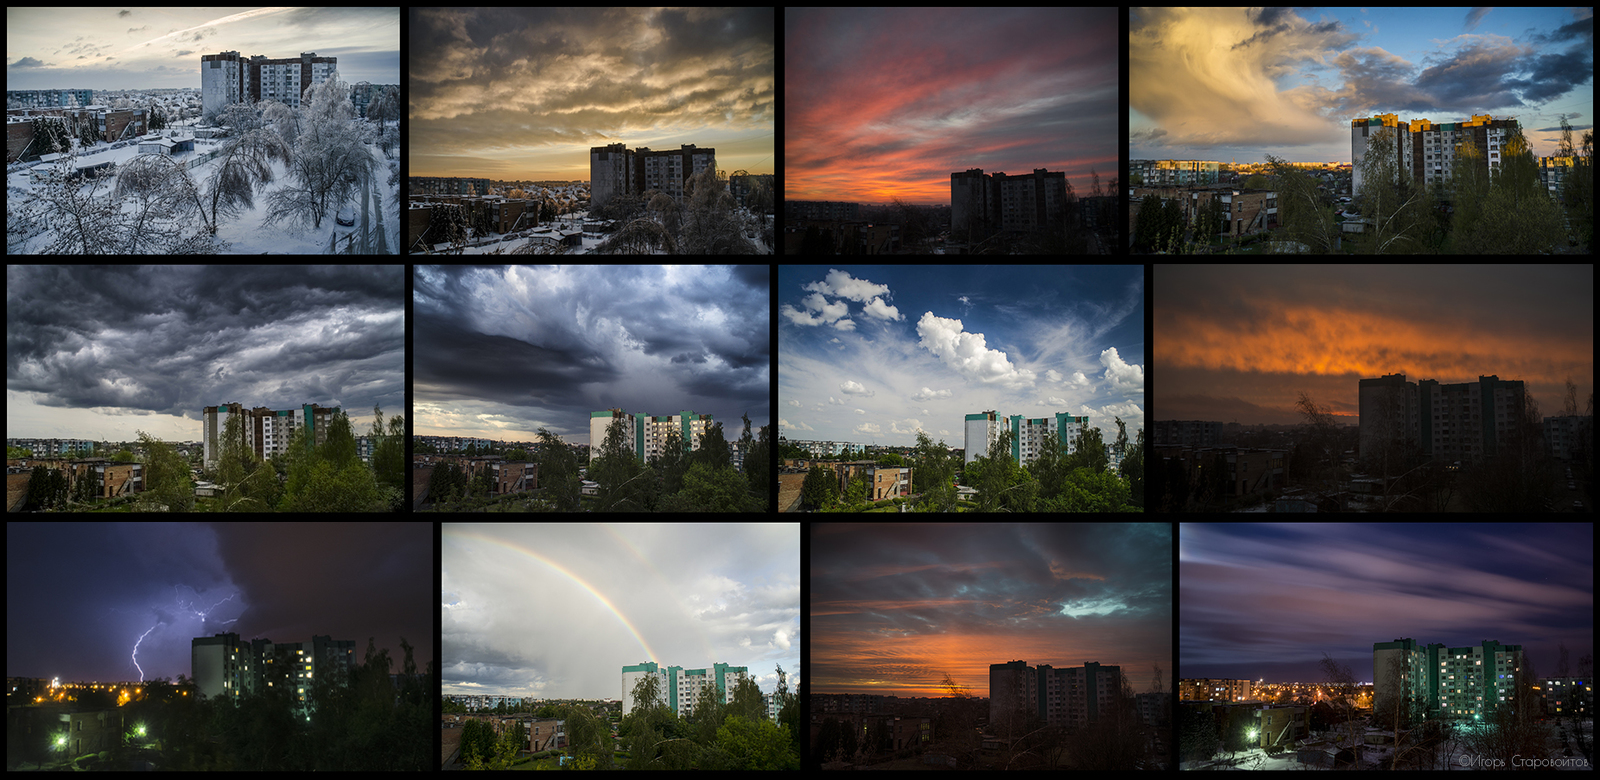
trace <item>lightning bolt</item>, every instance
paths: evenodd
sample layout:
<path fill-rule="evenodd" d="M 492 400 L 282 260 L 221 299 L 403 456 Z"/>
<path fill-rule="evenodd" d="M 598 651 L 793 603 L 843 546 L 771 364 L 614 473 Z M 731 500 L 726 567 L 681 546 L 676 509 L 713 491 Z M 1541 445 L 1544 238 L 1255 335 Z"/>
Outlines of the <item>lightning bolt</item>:
<path fill-rule="evenodd" d="M 161 624 L 158 622 L 140 636 L 135 645 L 131 657 L 136 667 L 140 672 L 140 678 L 141 684 L 144 680 L 142 668 L 137 662 L 137 651 L 144 638 L 153 630 Z"/>

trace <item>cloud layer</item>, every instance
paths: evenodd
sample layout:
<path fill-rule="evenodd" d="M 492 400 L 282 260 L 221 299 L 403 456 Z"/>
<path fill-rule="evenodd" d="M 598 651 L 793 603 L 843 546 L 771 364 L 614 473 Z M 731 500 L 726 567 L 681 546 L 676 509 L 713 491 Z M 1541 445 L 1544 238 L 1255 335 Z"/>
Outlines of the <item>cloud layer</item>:
<path fill-rule="evenodd" d="M 775 19 L 771 8 L 720 9 L 524 8 L 414 8 L 410 10 L 412 55 L 410 61 L 413 162 L 420 175 L 588 179 L 590 147 L 620 142 L 632 147 L 689 143 L 717 149 L 719 169 L 771 173 L 775 114 Z"/>
<path fill-rule="evenodd" d="M 895 196 L 912 203 L 949 203 L 951 173 L 976 167 L 1016 174 L 1039 168 L 1064 171 L 1080 195 L 1087 191 L 1090 167 L 1096 167 L 1103 181 L 1116 175 L 1119 155 L 1117 144 L 1118 34 L 1116 9 L 787 9 L 786 14 L 785 192 L 790 198 L 884 202 Z"/>

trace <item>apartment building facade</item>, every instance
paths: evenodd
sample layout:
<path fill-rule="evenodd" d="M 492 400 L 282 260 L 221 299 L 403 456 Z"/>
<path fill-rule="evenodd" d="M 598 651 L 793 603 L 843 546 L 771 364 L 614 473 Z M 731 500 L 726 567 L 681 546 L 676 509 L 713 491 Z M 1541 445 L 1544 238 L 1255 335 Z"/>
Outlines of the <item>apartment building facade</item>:
<path fill-rule="evenodd" d="M 974 235 L 981 235 L 994 230 L 1021 232 L 1042 228 L 1064 221 L 1068 199 L 1065 173 L 1035 168 L 1031 174 L 1010 175 L 1000 172 L 985 174 L 981 168 L 951 173 L 951 204 L 952 230 L 966 237 L 969 231 Z"/>
<path fill-rule="evenodd" d="M 1449 647 L 1440 643 L 1421 645 L 1411 638 L 1373 644 L 1375 707 L 1392 707 L 1395 695 L 1416 703 L 1429 716 L 1477 721 L 1501 706 L 1515 706 L 1515 679 L 1522 665 L 1523 650 L 1521 645 L 1505 645 L 1489 639 L 1473 646 Z"/>
<path fill-rule="evenodd" d="M 1400 120 L 1396 114 L 1380 114 L 1369 118 L 1358 118 L 1351 122 L 1353 192 L 1359 193 L 1362 182 L 1361 165 L 1370 139 L 1386 127 L 1392 130 L 1400 170 L 1408 171 L 1419 186 L 1426 187 L 1433 184 L 1447 184 L 1452 180 L 1458 160 L 1458 145 L 1469 141 L 1477 148 L 1488 173 L 1492 176 L 1500 171 L 1506 141 L 1519 124 L 1515 119 L 1495 119 L 1490 115 L 1474 115 L 1466 121 L 1435 123 L 1427 119 Z"/>
<path fill-rule="evenodd" d="M 671 432 L 677 429 L 686 453 L 700 449 L 700 438 L 714 422 L 711 414 L 701 414 L 686 410 L 674 415 L 653 416 L 626 412 L 618 407 L 612 409 L 592 412 L 590 422 L 590 461 L 598 458 L 612 420 L 622 419 L 624 427 L 624 447 L 642 463 L 648 464 L 650 459 L 663 455 Z"/>
<path fill-rule="evenodd" d="M 334 640 L 329 636 L 313 636 L 310 642 L 275 642 L 263 638 L 244 640 L 236 633 L 219 633 L 209 637 L 199 637 L 191 639 L 191 678 L 201 695 L 211 699 L 224 698 L 235 702 L 256 691 L 287 690 L 298 711 L 308 714 L 311 709 L 310 689 L 315 679 L 326 678 L 344 685 L 356 664 L 354 640 Z"/>
<path fill-rule="evenodd" d="M 591 205 L 597 207 L 622 194 L 641 195 L 652 190 L 661 192 L 675 198 L 683 198 L 684 185 L 688 178 L 708 168 L 716 169 L 715 148 L 699 148 L 693 144 L 683 144 L 679 150 L 651 150 L 648 146 L 629 150 L 623 142 L 592 148 L 590 154 L 591 169 L 590 186 Z"/>
<path fill-rule="evenodd" d="M 261 55 L 241 57 L 238 51 L 227 51 L 216 54 L 202 55 L 201 84 L 203 114 L 210 117 L 232 103 L 271 99 L 299 109 L 305 88 L 326 82 L 337 70 L 337 57 L 319 57 L 313 52 L 301 53 L 299 57 L 271 59 Z"/>
<path fill-rule="evenodd" d="M 1019 715 L 1034 716 L 1052 726 L 1080 727 L 1112 715 L 1121 694 L 1121 667 L 1090 662 L 1078 667 L 1054 667 L 1048 664 L 1029 666 L 1024 660 L 990 665 L 991 724 L 1003 724 Z"/>
<path fill-rule="evenodd" d="M 274 454 L 286 452 L 296 430 L 305 426 L 311 439 L 318 446 L 326 441 L 328 426 L 339 407 L 328 408 L 313 404 L 304 405 L 298 409 L 276 410 L 260 407 L 247 410 L 238 402 L 203 408 L 203 458 L 206 468 L 213 468 L 220 457 L 222 437 L 230 416 L 238 415 L 242 418 L 246 446 L 254 451 L 257 458 L 264 460 Z"/>
<path fill-rule="evenodd" d="M 667 706 L 681 717 L 692 715 L 694 705 L 703 689 L 714 685 L 717 701 L 727 704 L 739 680 L 749 678 L 748 667 L 736 667 L 723 663 L 714 663 L 710 668 L 690 669 L 676 666 L 660 667 L 655 661 L 622 667 L 622 691 L 623 713 L 625 717 L 636 705 L 632 690 L 643 677 L 654 677 Z"/>
<path fill-rule="evenodd" d="M 1370 457 L 1392 442 L 1414 442 L 1425 456 L 1439 460 L 1470 462 L 1495 456 L 1519 423 L 1526 388 L 1521 380 L 1500 380 L 1497 375 L 1480 376 L 1477 382 L 1443 384 L 1435 380 L 1407 381 L 1404 373 L 1359 380 L 1360 424 L 1359 437 L 1362 458 Z"/>
<path fill-rule="evenodd" d="M 1000 417 L 993 409 L 966 415 L 964 420 L 965 448 L 964 463 L 970 463 L 978 457 L 987 455 L 990 447 L 999 437 L 1003 430 L 1009 429 L 1013 435 L 1011 457 L 1020 465 L 1027 465 L 1038 458 L 1045 444 L 1052 440 L 1059 441 L 1063 453 L 1076 453 L 1080 435 L 1087 427 L 1087 416 L 1075 416 L 1065 413 L 1056 413 L 1049 417 L 1029 418 L 1019 415 Z"/>

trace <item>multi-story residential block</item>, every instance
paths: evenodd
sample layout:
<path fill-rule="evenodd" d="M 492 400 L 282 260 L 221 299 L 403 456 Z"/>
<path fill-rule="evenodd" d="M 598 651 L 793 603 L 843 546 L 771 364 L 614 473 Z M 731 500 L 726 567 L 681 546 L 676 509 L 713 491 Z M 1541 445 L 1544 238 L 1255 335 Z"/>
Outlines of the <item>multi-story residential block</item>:
<path fill-rule="evenodd" d="M 624 446 L 643 463 L 649 463 L 650 459 L 664 454 L 669 433 L 676 428 L 686 453 L 700 449 L 700 438 L 714 422 L 710 414 L 703 415 L 686 410 L 674 415 L 656 416 L 628 413 L 618 408 L 592 412 L 590 426 L 590 461 L 598 458 L 612 420 L 622 419 L 624 427 Z"/>
<path fill-rule="evenodd" d="M 1450 647 L 1437 643 L 1423 646 L 1409 638 L 1373 644 L 1374 701 L 1377 708 L 1394 707 L 1394 696 L 1403 696 L 1429 716 L 1477 720 L 1500 706 L 1515 706 L 1515 680 L 1522 664 L 1522 647 L 1487 640 L 1476 646 Z"/>
<path fill-rule="evenodd" d="M 1441 460 L 1470 462 L 1494 456 L 1519 423 L 1525 390 L 1522 380 L 1499 380 L 1497 375 L 1480 376 L 1477 382 L 1442 384 L 1436 380 L 1406 381 L 1404 373 L 1359 380 L 1359 437 L 1362 458 L 1373 457 L 1390 443 L 1414 442 L 1425 456 Z"/>
<path fill-rule="evenodd" d="M 951 174 L 951 204 L 952 230 L 965 237 L 970 230 L 975 236 L 997 229 L 1006 231 L 1023 232 L 1063 222 L 1068 200 L 1065 173 L 1036 169 L 1031 174 L 1013 175 L 997 172 L 990 175 L 977 168 Z"/>
<path fill-rule="evenodd" d="M 201 75 L 202 111 L 210 117 L 232 103 L 270 99 L 298 109 L 305 89 L 327 81 L 337 69 L 337 57 L 319 57 L 313 52 L 303 53 L 297 58 L 270 59 L 260 54 L 243 59 L 237 51 L 227 51 L 217 54 L 202 55 Z"/>
<path fill-rule="evenodd" d="M 1065 413 L 1055 413 L 1052 417 L 1028 418 L 1021 415 L 1000 418 L 993 409 L 984 412 L 965 415 L 965 462 L 969 463 L 979 456 L 986 456 L 990 446 L 999 438 L 1002 430 L 1009 429 L 1013 435 L 1011 457 L 1021 465 L 1026 465 L 1037 459 L 1046 443 L 1052 440 L 1058 441 L 1064 454 L 1077 452 L 1079 436 L 1087 427 L 1087 416 L 1075 416 Z"/>
<path fill-rule="evenodd" d="M 1179 699 L 1183 701 L 1223 701 L 1234 702 L 1243 701 L 1250 698 L 1252 686 L 1250 680 L 1236 679 L 1186 678 L 1178 681 Z"/>
<path fill-rule="evenodd" d="M 203 432 L 204 462 L 207 468 L 213 467 L 221 455 L 221 438 L 230 415 L 240 415 L 243 419 L 246 445 L 255 452 L 257 457 L 264 460 L 274 454 L 286 452 L 296 430 L 301 427 L 309 427 L 308 434 L 314 443 L 320 445 L 326 441 L 328 426 L 339 407 L 327 408 L 314 404 L 306 404 L 299 409 L 273 410 L 263 407 L 245 410 L 239 402 L 204 408 Z"/>
<path fill-rule="evenodd" d="M 1112 712 L 1121 694 L 1121 671 L 1119 666 L 1105 666 L 1093 661 L 1079 667 L 1054 668 L 1046 663 L 1032 668 L 1024 660 L 990 665 L 991 724 L 1004 724 L 1020 715 L 1037 717 L 1050 725 L 1081 726 L 1098 721 Z"/>
<path fill-rule="evenodd" d="M 1548 716 L 1563 718 L 1587 719 L 1593 715 L 1593 677 L 1554 677 L 1539 679 L 1538 689 L 1543 703 L 1543 713 Z"/>
<path fill-rule="evenodd" d="M 191 679 L 202 696 L 213 699 L 224 698 L 235 702 L 257 690 L 286 690 L 300 712 L 310 713 L 310 688 L 316 678 L 330 679 L 341 685 L 348 683 L 349 674 L 356 664 L 354 640 L 334 640 L 327 636 L 314 636 L 310 642 L 275 643 L 268 639 L 242 640 L 237 633 L 219 633 L 209 637 L 194 637 L 191 642 Z"/>
<path fill-rule="evenodd" d="M 1397 114 L 1381 114 L 1368 118 L 1358 118 L 1351 122 L 1353 191 L 1358 194 L 1362 185 L 1361 162 L 1365 156 L 1370 138 L 1380 133 L 1382 128 L 1390 127 L 1400 170 L 1408 172 L 1417 185 L 1448 184 L 1452 179 L 1457 161 L 1458 144 L 1469 142 L 1475 145 L 1490 176 L 1498 174 L 1507 139 L 1520 124 L 1514 119 L 1493 119 L 1491 115 L 1475 115 L 1464 122 L 1434 123 L 1427 119 L 1399 120 Z"/>
<path fill-rule="evenodd" d="M 1547 416 L 1542 419 L 1547 450 L 1551 457 L 1563 460 L 1571 460 L 1574 452 L 1586 444 L 1592 447 L 1594 435 L 1593 427 L 1594 421 L 1593 416 Z"/>
<path fill-rule="evenodd" d="M 712 667 L 686 670 L 676 666 L 662 668 L 653 661 L 622 667 L 622 692 L 623 716 L 627 715 L 636 705 L 632 692 L 639 680 L 648 676 L 655 678 L 667 706 L 681 717 L 687 717 L 692 714 L 695 703 L 704 687 L 715 686 L 717 700 L 725 704 L 731 701 L 731 695 L 739 680 L 749 678 L 747 667 L 733 667 L 724 663 L 714 663 Z"/>
<path fill-rule="evenodd" d="M 684 184 L 689 177 L 708 168 L 715 169 L 715 148 L 698 148 L 692 144 L 683 144 L 679 150 L 651 150 L 647 146 L 629 150 L 624 143 L 616 143 L 601 147 L 591 147 L 591 205 L 599 206 L 616 196 L 626 194 L 640 195 L 652 191 L 658 191 L 675 198 L 684 196 Z"/>

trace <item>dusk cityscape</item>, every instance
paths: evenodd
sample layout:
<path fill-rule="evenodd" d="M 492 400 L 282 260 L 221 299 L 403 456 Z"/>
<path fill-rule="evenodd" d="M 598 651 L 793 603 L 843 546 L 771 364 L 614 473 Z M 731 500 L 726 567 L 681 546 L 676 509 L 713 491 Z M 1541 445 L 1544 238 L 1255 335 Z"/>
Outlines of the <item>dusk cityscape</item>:
<path fill-rule="evenodd" d="M 1593 527 L 1589 524 L 1185 524 L 1179 529 L 1179 692 L 1185 708 L 1202 719 L 1184 722 L 1185 768 L 1198 768 L 1210 760 L 1204 746 L 1216 743 L 1232 759 L 1245 752 L 1244 768 L 1292 768 L 1302 763 L 1326 767 L 1394 762 L 1397 768 L 1492 766 L 1506 740 L 1516 741 L 1527 758 L 1593 759 L 1573 735 L 1572 717 L 1592 720 L 1593 630 Z M 1389 733 L 1357 756 L 1349 735 Z"/>

